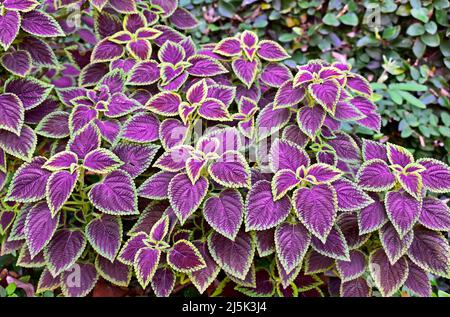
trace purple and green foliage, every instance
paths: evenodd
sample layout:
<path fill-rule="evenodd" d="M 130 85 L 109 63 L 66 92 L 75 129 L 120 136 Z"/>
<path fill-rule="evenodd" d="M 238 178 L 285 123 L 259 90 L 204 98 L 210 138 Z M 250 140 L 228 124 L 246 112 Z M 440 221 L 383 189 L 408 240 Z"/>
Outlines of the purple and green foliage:
<path fill-rule="evenodd" d="M 325 294 L 346 296 L 395 295 L 404 287 L 418 296 L 430 296 L 431 288 L 429 276 L 449 277 L 450 249 L 445 233 L 450 230 L 450 212 L 445 195 L 450 192 L 450 167 L 432 157 L 416 159 L 405 147 L 363 139 L 348 131 L 354 125 L 378 132 L 382 124 L 368 81 L 350 70 L 350 65 L 314 60 L 294 68 L 283 62 L 290 57 L 279 43 L 259 38 L 253 31 L 245 31 L 216 43 L 198 46 L 185 31 L 197 27 L 197 20 L 175 0 L 130 1 L 124 0 L 61 1 L 60 6 L 50 2 L 3 0 L 1 4 L 0 28 L 1 64 L 9 77 L 3 79 L 4 87 L 0 95 L 0 256 L 18 251 L 17 265 L 43 270 L 36 291 L 60 289 L 63 296 L 86 296 L 96 287 L 99 277 L 119 287 L 137 286 L 158 296 L 168 296 L 187 286 L 201 293 L 218 294 L 228 285 L 246 296 L 320 296 Z M 74 4 L 79 4 L 83 14 L 80 31 L 60 19 Z M 320 287 L 330 277 L 339 283 L 328 289 Z M 81 282 L 75 285 L 69 281 L 75 269 Z"/>

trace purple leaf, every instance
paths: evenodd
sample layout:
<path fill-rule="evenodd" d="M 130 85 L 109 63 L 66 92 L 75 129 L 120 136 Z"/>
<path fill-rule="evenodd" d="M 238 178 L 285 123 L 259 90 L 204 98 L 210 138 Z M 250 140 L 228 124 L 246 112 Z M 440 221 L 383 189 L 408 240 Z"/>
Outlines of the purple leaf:
<path fill-rule="evenodd" d="M 337 197 L 335 189 L 329 185 L 317 185 L 310 188 L 300 188 L 294 192 L 293 197 L 294 205 L 299 218 L 312 234 L 320 239 L 324 244 L 327 239 L 327 237 L 331 230 L 337 213 Z"/>
<path fill-rule="evenodd" d="M 229 107 L 235 98 L 236 94 L 236 88 L 234 87 L 222 85 L 210 85 L 209 87 L 208 85 L 207 97 L 209 98 L 213 98 L 219 100 L 220 100 L 228 107 Z"/>
<path fill-rule="evenodd" d="M 105 174 L 115 170 L 124 163 L 113 153 L 109 150 L 103 148 L 99 148 L 92 151 L 87 154 L 84 160 L 83 165 L 86 169 L 92 172 L 100 174 Z"/>
<path fill-rule="evenodd" d="M 341 177 L 343 173 L 337 168 L 331 165 L 320 163 L 316 163 L 307 168 L 306 173 L 306 180 L 314 184 L 328 184 L 333 182 L 337 180 Z"/>
<path fill-rule="evenodd" d="M 245 221 L 246 231 L 255 230 L 266 230 L 274 227 L 281 223 L 288 215 L 291 209 L 291 204 L 288 197 L 284 197 L 276 201 L 273 200 L 273 196 L 271 190 L 271 183 L 263 180 L 256 183 L 247 195 L 245 209 Z"/>
<path fill-rule="evenodd" d="M 366 139 L 363 139 L 362 152 L 364 161 L 367 161 L 373 159 L 378 159 L 382 160 L 386 162 L 388 161 L 387 152 L 386 146 L 384 144 Z"/>
<path fill-rule="evenodd" d="M 265 66 L 260 75 L 260 79 L 263 83 L 272 87 L 278 88 L 284 83 L 289 80 L 293 78 L 292 74 L 288 67 L 282 64 L 270 63 Z"/>
<path fill-rule="evenodd" d="M 360 110 L 347 101 L 342 101 L 342 100 L 337 103 L 334 118 L 341 121 L 350 121 L 350 122 L 363 119 L 366 117 Z"/>
<path fill-rule="evenodd" d="M 77 155 L 79 159 L 84 159 L 88 153 L 95 149 L 99 148 L 101 141 L 99 132 L 97 128 L 93 124 L 89 124 L 77 132 L 69 142 L 66 149 L 71 151 Z"/>
<path fill-rule="evenodd" d="M 121 93 L 115 93 L 111 98 L 109 102 L 107 111 L 105 111 L 105 115 L 112 118 L 120 117 L 125 115 L 141 107 L 140 103 L 139 103 L 133 99 L 128 98 L 125 94 Z"/>
<path fill-rule="evenodd" d="M 129 52 L 133 58 L 139 61 L 144 61 L 150 59 L 152 51 L 151 43 L 147 40 L 142 39 L 138 39 L 136 40 L 132 40 L 127 43 L 126 46 Z"/>
<path fill-rule="evenodd" d="M 46 267 L 42 272 L 42 273 L 39 279 L 36 291 L 36 293 L 42 293 L 46 291 L 52 291 L 59 287 L 60 287 L 60 276 L 54 277 L 52 275 L 49 270 Z"/>
<path fill-rule="evenodd" d="M 102 121 L 95 118 L 94 122 L 97 127 L 98 128 L 103 139 L 112 144 L 116 142 L 120 132 L 121 128 L 119 121 L 115 120 L 106 120 Z"/>
<path fill-rule="evenodd" d="M 82 69 L 79 78 L 79 86 L 83 87 L 88 86 L 92 86 L 98 83 L 101 78 L 108 72 L 108 67 L 106 63 L 102 63 L 98 62 L 100 63 L 95 63 L 89 64 Z"/>
<path fill-rule="evenodd" d="M 26 51 L 30 54 L 33 65 L 38 66 L 50 67 L 54 67 L 58 65 L 58 61 L 56 56 L 54 52 L 50 46 L 44 41 L 40 39 L 36 38 L 32 36 L 25 36 L 20 44 L 19 42 L 19 48 Z"/>
<path fill-rule="evenodd" d="M 194 211 L 200 206 L 207 192 L 209 183 L 205 177 L 200 177 L 194 185 L 186 174 L 187 173 L 181 173 L 174 177 L 173 177 L 169 184 L 168 193 L 170 203 L 180 222 L 183 224 Z"/>
<path fill-rule="evenodd" d="M 226 189 L 216 196 L 212 196 L 205 201 L 203 208 L 203 214 L 205 219 L 213 229 L 226 237 L 232 240 L 235 238 L 239 231 L 242 222 L 244 211 L 243 200 L 241 195 L 236 189 Z"/>
<path fill-rule="evenodd" d="M 410 152 L 404 148 L 390 143 L 387 143 L 387 154 L 389 162 L 394 165 L 399 165 L 403 167 L 404 167 L 409 164 L 414 162 L 414 158 Z"/>
<path fill-rule="evenodd" d="M 182 145 L 172 148 L 165 153 L 159 157 L 153 165 L 154 166 L 166 171 L 176 172 L 182 170 L 185 166 L 186 162 L 193 152 L 193 148 L 189 146 Z"/>
<path fill-rule="evenodd" d="M 168 234 L 170 221 L 169 216 L 165 215 L 156 221 L 152 228 L 151 228 L 149 236 L 152 241 L 158 242 L 163 241 L 167 234 Z"/>
<path fill-rule="evenodd" d="M 366 161 L 360 168 L 358 172 L 357 177 L 358 186 L 363 189 L 369 191 L 376 191 L 376 192 L 388 190 L 394 186 L 395 182 L 395 178 L 386 162 L 379 159 L 371 159 L 373 160 Z"/>
<path fill-rule="evenodd" d="M 11 78 L 5 82 L 5 93 L 12 93 L 16 95 L 22 102 L 25 109 L 26 110 L 32 109 L 42 103 L 48 96 L 53 88 L 53 85 L 49 84 L 33 78 L 28 77 L 26 78 Z"/>
<path fill-rule="evenodd" d="M 355 162 L 359 161 L 360 157 L 360 151 L 358 146 L 354 139 L 347 134 L 343 132 L 334 132 L 334 137 L 327 140 L 328 145 L 330 145 L 335 151 L 339 159 L 340 159 L 346 162 Z"/>
<path fill-rule="evenodd" d="M 269 104 L 260 111 L 257 119 L 256 124 L 258 130 L 257 136 L 259 140 L 261 140 L 272 134 L 276 132 L 286 125 L 289 121 L 291 117 L 291 111 L 288 109 L 275 109 L 273 104 Z"/>
<path fill-rule="evenodd" d="M 120 143 L 112 148 L 112 150 L 124 164 L 120 168 L 125 171 L 133 178 L 137 177 L 147 169 L 150 165 L 160 146 L 159 145 L 147 144 Z"/>
<path fill-rule="evenodd" d="M 29 212 L 33 206 L 32 204 L 26 204 L 21 208 L 19 212 L 16 216 L 14 220 L 14 222 L 8 236 L 7 241 L 11 241 L 24 240 L 25 238 L 25 230 L 24 232 L 26 218 Z"/>
<path fill-rule="evenodd" d="M 64 111 L 54 111 L 43 118 L 40 122 L 35 129 L 35 132 L 39 135 L 50 138 L 64 138 L 70 135 L 69 126 L 69 113 Z"/>
<path fill-rule="evenodd" d="M 272 229 L 260 231 L 255 231 L 256 248 L 260 257 L 264 257 L 273 253 L 275 250 L 274 234 L 275 230 L 273 227 Z"/>
<path fill-rule="evenodd" d="M 321 128 L 325 120 L 326 114 L 321 107 L 316 106 L 312 107 L 303 107 L 298 111 L 297 116 L 297 121 L 298 125 L 302 132 L 309 136 L 310 138 L 314 138 Z"/>
<path fill-rule="evenodd" d="M 188 127 L 180 121 L 176 119 L 166 119 L 160 124 L 159 133 L 159 137 L 163 146 L 166 150 L 171 148 L 182 144 L 187 136 Z"/>
<path fill-rule="evenodd" d="M 296 173 L 291 170 L 287 169 L 283 169 L 276 172 L 272 180 L 272 188 L 273 200 L 277 200 L 283 197 L 289 191 L 297 186 L 301 182 L 297 178 Z"/>
<path fill-rule="evenodd" d="M 6 130 L 14 133 L 19 136 L 23 126 L 25 110 L 21 101 L 15 94 L 9 93 L 5 93 L 0 95 L 0 129 Z"/>
<path fill-rule="evenodd" d="M 421 297 L 431 297 L 432 293 L 432 289 L 430 283 L 427 272 L 423 270 L 412 262 L 408 262 L 409 270 L 408 277 L 404 285 L 405 286 L 414 293 Z"/>
<path fill-rule="evenodd" d="M 170 16 L 174 13 L 177 8 L 178 4 L 177 0 L 150 0 L 151 4 L 158 6 L 163 10 L 162 15 L 165 18 Z"/>
<path fill-rule="evenodd" d="M 123 55 L 125 51 L 122 45 L 113 42 L 108 39 L 103 39 L 95 45 L 91 57 L 91 62 L 96 63 L 112 61 L 118 59 Z"/>
<path fill-rule="evenodd" d="M 32 259 L 49 243 L 55 232 L 56 228 L 58 224 L 59 217 L 52 218 L 52 215 L 50 210 L 45 202 L 41 202 L 34 205 L 27 215 L 25 226 L 25 235 L 29 251 Z"/>
<path fill-rule="evenodd" d="M 312 249 L 306 254 L 306 255 L 304 259 L 305 267 L 304 266 L 305 274 L 312 274 L 325 272 L 329 270 L 334 264 L 335 260 L 329 257 L 323 255 L 319 253 Z"/>
<path fill-rule="evenodd" d="M 284 223 L 277 228 L 275 232 L 275 245 L 278 258 L 287 274 L 288 273 L 292 272 L 296 267 L 301 266 L 301 263 L 311 241 L 311 236 L 307 229 L 302 224 L 298 223 L 296 224 Z"/>
<path fill-rule="evenodd" d="M 86 263 L 76 262 L 72 267 L 65 271 L 61 275 L 61 288 L 62 292 L 65 297 L 83 297 L 89 294 L 96 284 L 98 279 L 98 275 L 94 265 L 90 263 Z M 74 273 L 77 277 L 77 283 L 74 283 Z"/>
<path fill-rule="evenodd" d="M 53 276 L 56 276 L 73 265 L 82 254 L 86 246 L 86 240 L 82 231 L 78 229 L 62 229 L 57 231 L 51 241 L 45 249 L 44 252 L 44 256 L 47 262 L 47 266 Z"/>
<path fill-rule="evenodd" d="M 160 76 L 160 72 L 158 66 L 158 62 L 151 60 L 149 61 L 139 62 L 133 67 L 129 73 L 127 84 L 130 85 L 134 85 L 138 86 L 143 85 L 149 85 L 154 83 L 158 80 Z"/>
<path fill-rule="evenodd" d="M 263 59 L 269 61 L 280 61 L 289 58 L 290 56 L 281 45 L 276 42 L 268 40 L 263 40 L 258 43 L 259 47 L 257 51 L 258 56 Z"/>
<path fill-rule="evenodd" d="M 27 51 L 19 50 L 12 52 L 3 54 L 0 61 L 3 67 L 13 74 L 23 77 L 28 75 L 30 73 L 32 65 L 32 57 Z"/>
<path fill-rule="evenodd" d="M 143 248 L 147 247 L 146 240 L 148 240 L 148 236 L 147 234 L 143 232 L 139 232 L 132 236 L 126 243 L 121 250 L 117 258 L 119 261 L 125 264 L 129 265 L 133 265 L 135 257 L 138 251 L 142 249 Z"/>
<path fill-rule="evenodd" d="M 0 231 L 3 235 L 5 233 L 12 223 L 14 219 L 15 215 L 15 212 L 13 211 L 6 211 L 6 210 L 0 212 Z"/>
<path fill-rule="evenodd" d="M 23 125 L 19 136 L 12 132 L 4 130 L 0 130 L 0 147 L 7 153 L 22 160 L 27 161 L 31 160 L 36 147 L 37 141 L 37 137 L 34 131 L 27 125 Z"/>
<path fill-rule="evenodd" d="M 410 173 L 406 172 L 407 173 L 401 173 L 397 175 L 397 179 L 398 181 L 405 191 L 415 198 L 416 200 L 420 200 L 422 195 L 422 178 L 420 174 L 415 172 Z M 422 169 L 422 167 L 418 164 L 412 163 L 418 166 L 416 167 Z"/>
<path fill-rule="evenodd" d="M 381 115 L 376 112 L 377 107 L 369 100 L 367 98 L 358 96 L 350 100 L 351 104 L 357 108 L 365 117 L 361 119 L 357 120 L 357 123 L 362 126 L 374 131 L 380 131 L 381 127 Z"/>
<path fill-rule="evenodd" d="M 173 212 L 167 200 L 156 202 L 151 203 L 145 208 L 132 228 L 128 231 L 127 235 L 132 236 L 139 232 L 150 232 L 155 223 L 161 218 L 165 215 L 169 215 L 170 220 L 171 222 L 170 227 L 172 227 L 176 221 L 176 216 Z M 170 207 L 170 212 L 168 211 Z"/>
<path fill-rule="evenodd" d="M 419 223 L 429 229 L 437 231 L 450 231 L 450 210 L 446 203 L 443 201 L 433 197 L 428 197 L 423 199 L 422 206 L 422 210 L 418 219 Z"/>
<path fill-rule="evenodd" d="M 40 200 L 45 197 L 45 191 L 47 181 L 50 176 L 50 172 L 42 168 L 46 160 L 44 157 L 34 157 L 31 162 L 22 164 L 20 168 L 18 168 L 13 178 L 10 186 L 8 190 L 8 200 L 22 202 L 34 202 Z"/>
<path fill-rule="evenodd" d="M 226 187 L 235 188 L 246 187 L 250 187 L 250 168 L 246 160 L 243 155 L 239 152 L 235 151 L 227 151 L 215 162 L 210 165 L 208 169 L 209 175 L 217 182 L 222 185 Z"/>
<path fill-rule="evenodd" d="M 170 266 L 176 271 L 185 273 L 194 271 L 205 268 L 206 266 L 205 262 L 200 253 L 197 249 L 191 242 L 184 240 L 178 240 L 167 253 L 167 261 Z"/>
<path fill-rule="evenodd" d="M 308 91 L 317 103 L 323 107 L 325 111 L 326 111 L 332 115 L 334 114 L 338 100 L 339 101 L 341 90 L 339 83 L 334 79 L 329 79 L 322 82 L 323 83 L 312 84 L 308 86 Z"/>
<path fill-rule="evenodd" d="M 349 252 L 349 248 L 346 241 L 344 236 L 340 229 L 333 227 L 330 231 L 327 237 L 325 243 L 315 236 L 311 237 L 311 244 L 312 248 L 321 254 L 337 260 L 350 261 Z"/>
<path fill-rule="evenodd" d="M 45 100 L 39 105 L 32 109 L 27 111 L 25 114 L 25 120 L 24 122 L 28 124 L 38 124 L 45 116 L 58 109 L 59 105 L 60 105 L 58 100 L 57 99 L 53 97 L 49 97 L 49 98 Z"/>
<path fill-rule="evenodd" d="M 307 167 L 310 163 L 310 159 L 305 150 L 296 144 L 286 140 L 280 139 L 275 140 L 270 149 L 269 160 L 272 171 L 276 172 L 283 169 L 288 169 L 294 172 L 301 166 Z"/>
<path fill-rule="evenodd" d="M 443 193 L 450 192 L 450 167 L 443 163 L 434 159 L 428 158 L 424 158 L 416 161 L 421 165 L 427 169 L 421 173 L 422 178 L 424 187 L 432 192 Z"/>
<path fill-rule="evenodd" d="M 365 278 L 361 277 L 359 277 L 359 278 L 345 282 L 341 283 L 340 290 L 340 296 L 343 297 L 370 297 L 372 293 L 372 291 Z"/>
<path fill-rule="evenodd" d="M 242 285 L 238 285 L 234 288 L 238 291 L 248 296 L 252 296 L 271 297 L 275 292 L 275 284 L 272 278 L 270 273 L 265 269 L 259 269 L 255 274 L 255 287 L 247 287 Z"/>
<path fill-rule="evenodd" d="M 42 167 L 50 171 L 56 171 L 66 169 L 68 169 L 74 165 L 77 165 L 78 159 L 77 155 L 75 153 L 68 151 L 63 151 L 54 155 L 48 160 L 44 163 Z"/>
<path fill-rule="evenodd" d="M 157 297 L 168 297 L 172 291 L 175 285 L 176 277 L 173 271 L 169 268 L 158 268 L 155 272 L 151 281 L 151 286 L 154 292 Z"/>
<path fill-rule="evenodd" d="M 442 234 L 419 226 L 414 229 L 414 239 L 408 251 L 408 256 L 416 265 L 425 270 L 439 276 L 447 277 L 449 273 L 450 251 L 449 245 L 447 239 Z"/>
<path fill-rule="evenodd" d="M 352 73 L 350 74 L 352 75 L 347 76 L 346 86 L 350 88 L 353 92 L 359 93 L 365 96 L 370 97 L 372 94 L 372 88 L 371 88 L 369 83 L 365 78 L 358 74 Z"/>
<path fill-rule="evenodd" d="M 370 236 L 366 234 L 361 234 L 359 230 L 357 212 L 346 212 L 340 214 L 337 219 L 336 223 L 342 232 L 348 245 L 349 249 L 355 249 L 359 248 L 366 243 Z"/>
<path fill-rule="evenodd" d="M 98 115 L 98 110 L 94 109 L 89 106 L 82 105 L 78 105 L 73 108 L 71 113 L 69 117 L 69 128 L 73 135 L 74 134 L 96 119 Z"/>
<path fill-rule="evenodd" d="M 134 262 L 134 269 L 139 283 L 144 290 L 151 280 L 156 271 L 158 264 L 160 260 L 161 251 L 159 250 L 153 249 L 149 247 L 142 247 L 136 254 Z"/>
<path fill-rule="evenodd" d="M 385 200 L 386 211 L 389 218 L 391 222 L 399 234 L 402 239 L 406 233 L 410 231 L 418 219 L 420 215 L 421 209 L 422 207 L 420 202 L 406 192 L 402 191 L 394 191 L 386 193 Z"/>
<path fill-rule="evenodd" d="M 122 263 L 118 261 L 111 262 L 111 261 L 101 256 L 97 256 L 95 262 L 95 266 L 98 272 L 101 277 L 115 285 L 124 287 L 128 287 L 132 276 L 132 268 L 129 266 Z"/>
<path fill-rule="evenodd" d="M 303 148 L 305 147 L 309 140 L 309 138 L 299 129 L 298 125 L 297 125 L 292 124 L 287 126 L 283 129 L 282 138 L 288 141 L 290 141 L 298 145 Z"/>
<path fill-rule="evenodd" d="M 178 94 L 171 92 L 161 92 L 153 96 L 145 106 L 151 111 L 164 116 L 174 116 L 178 114 L 178 109 L 181 102 L 181 98 Z"/>
<path fill-rule="evenodd" d="M 77 170 L 72 173 L 68 171 L 58 171 L 52 174 L 49 178 L 46 187 L 46 197 L 48 206 L 51 211 L 53 216 L 57 214 L 57 213 L 67 201 L 72 193 L 77 181 L 79 175 L 79 171 Z"/>
<path fill-rule="evenodd" d="M 89 242 L 96 252 L 111 261 L 113 261 L 120 247 L 122 239 L 122 223 L 120 218 L 114 216 L 108 215 L 102 215 L 101 217 L 94 219 L 86 226 L 85 231 L 86 236 Z"/>
<path fill-rule="evenodd" d="M 369 205 L 374 202 L 371 197 L 359 188 L 353 183 L 343 178 L 341 178 L 333 183 L 333 187 L 335 188 L 337 196 L 338 202 L 338 206 L 339 210 L 346 211 L 361 210 Z"/>
<path fill-rule="evenodd" d="M 209 253 L 207 243 L 205 242 L 194 241 L 193 243 L 196 248 L 201 256 L 204 260 L 206 266 L 204 268 L 188 273 L 188 275 L 191 281 L 196 287 L 200 294 L 204 293 L 220 272 L 220 267 L 216 264 L 214 260 Z"/>
<path fill-rule="evenodd" d="M 138 214 L 137 205 L 137 196 L 134 182 L 129 174 L 121 170 L 116 170 L 109 174 L 100 182 L 93 186 L 88 195 L 90 200 L 95 207 L 105 213 L 115 215 L 123 215 Z"/>
<path fill-rule="evenodd" d="M 392 265 L 396 263 L 407 251 L 411 244 L 413 240 L 413 233 L 414 232 L 410 231 L 402 238 L 399 236 L 395 228 L 389 223 L 386 223 L 383 227 L 379 229 L 379 235 L 380 241 L 387 256 L 389 261 Z"/>
<path fill-rule="evenodd" d="M 374 251 L 370 254 L 369 263 L 369 267 L 370 273 L 377 287 L 381 291 L 382 296 L 388 297 L 393 295 L 403 284 L 406 280 L 408 275 L 408 263 L 405 257 L 403 257 L 397 261 L 394 265 L 391 265 L 387 256 L 381 248 Z"/>
<path fill-rule="evenodd" d="M 0 32 L 0 44 L 6 52 L 16 37 L 19 32 L 19 28 L 21 23 L 21 16 L 18 12 L 14 11 L 7 11 L 2 15 L 0 15 L 0 28 L 3 32 Z"/>
<path fill-rule="evenodd" d="M 293 86 L 293 80 L 289 80 L 280 85 L 275 96 L 274 103 L 274 108 L 276 109 L 283 108 L 287 108 L 295 106 L 302 101 L 305 95 L 305 89 L 302 87 L 297 87 L 297 88 Z"/>
<path fill-rule="evenodd" d="M 252 264 L 255 251 L 255 246 L 251 235 L 240 230 L 234 241 L 229 239 L 218 233 L 214 232 L 211 233 L 208 239 L 208 248 L 213 258 L 220 267 L 227 273 L 241 279 L 245 279 L 246 276 Z"/>
<path fill-rule="evenodd" d="M 257 74 L 258 66 L 257 60 L 249 61 L 241 57 L 240 57 L 233 60 L 231 65 L 234 72 L 237 78 L 249 88 L 255 80 Z"/>
<path fill-rule="evenodd" d="M 217 121 L 231 121 L 231 117 L 225 104 L 219 100 L 218 100 L 212 98 L 208 98 L 202 102 L 198 109 L 198 114 L 202 117 L 208 120 Z"/>
<path fill-rule="evenodd" d="M 170 17 L 169 19 L 170 21 L 176 28 L 184 30 L 192 29 L 198 26 L 198 22 L 194 16 L 187 10 L 183 8 L 179 7 L 178 7 Z"/>
<path fill-rule="evenodd" d="M 207 77 L 214 76 L 222 74 L 229 72 L 219 61 L 205 55 L 193 55 L 187 60 L 191 65 L 187 70 L 190 75 L 200 77 Z"/>
<path fill-rule="evenodd" d="M 375 201 L 366 207 L 362 208 L 358 214 L 358 224 L 360 233 L 364 234 L 372 232 L 382 227 L 388 220 L 384 204 L 380 201 L 378 197 L 373 195 L 372 198 Z"/>
<path fill-rule="evenodd" d="M 160 171 L 160 172 L 154 174 L 146 180 L 142 184 L 138 189 L 138 196 L 156 200 L 167 199 L 168 197 L 168 190 L 169 184 L 173 177 L 178 174 L 171 172 Z"/>
<path fill-rule="evenodd" d="M 366 266 L 366 257 L 364 253 L 358 250 L 351 250 L 350 253 L 350 261 L 336 260 L 336 267 L 338 271 L 341 278 L 342 282 L 346 282 L 350 280 L 353 280 L 361 276 L 365 272 Z"/>
<path fill-rule="evenodd" d="M 25 31 L 33 35 L 41 37 L 49 37 L 66 36 L 58 23 L 53 17 L 46 13 L 38 10 L 34 10 L 22 14 L 21 28 Z"/>
<path fill-rule="evenodd" d="M 237 38 L 229 37 L 231 38 L 226 38 L 222 40 L 218 43 L 217 44 L 214 49 L 214 52 L 225 56 L 236 56 L 241 54 L 241 43 L 239 39 Z"/>

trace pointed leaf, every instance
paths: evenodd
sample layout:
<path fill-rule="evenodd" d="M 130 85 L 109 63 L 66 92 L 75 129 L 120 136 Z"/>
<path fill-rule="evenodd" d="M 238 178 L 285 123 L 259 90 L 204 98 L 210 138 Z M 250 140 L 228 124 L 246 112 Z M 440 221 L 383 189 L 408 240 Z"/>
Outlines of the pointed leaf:
<path fill-rule="evenodd" d="M 135 185 L 129 174 L 121 170 L 116 170 L 109 174 L 100 182 L 94 185 L 88 194 L 90 200 L 95 207 L 105 213 L 115 215 L 123 215 L 138 214 L 137 205 L 137 197 Z"/>
<path fill-rule="evenodd" d="M 255 251 L 255 247 L 254 242 L 250 234 L 240 231 L 234 241 L 229 239 L 218 233 L 212 232 L 208 238 L 208 248 L 213 258 L 225 272 L 230 274 L 240 279 L 244 279 L 252 264 Z"/>
<path fill-rule="evenodd" d="M 49 178 L 46 187 L 46 197 L 48 206 L 52 213 L 52 215 L 56 215 L 57 213 L 63 206 L 67 201 L 71 195 L 76 184 L 79 174 L 78 170 L 72 173 L 68 171 L 58 171 L 52 174 Z"/>
<path fill-rule="evenodd" d="M 210 226 L 216 231 L 228 238 L 233 240 L 238 233 L 242 222 L 244 211 L 243 200 L 241 195 L 236 189 L 226 189 L 217 196 L 212 196 L 205 201 L 203 208 L 203 215 Z"/>
<path fill-rule="evenodd" d="M 44 256 L 47 262 L 47 266 L 53 276 L 56 276 L 70 267 L 74 264 L 84 251 L 86 244 L 86 240 L 82 231 L 77 229 L 71 230 L 67 229 L 63 229 L 56 232 L 53 238 L 44 251 Z"/>
<path fill-rule="evenodd" d="M 320 239 L 324 244 L 327 239 L 327 237 L 331 230 L 337 213 L 337 197 L 336 192 L 332 186 L 328 185 L 317 185 L 310 188 L 301 188 L 295 191 L 293 195 L 293 201 L 299 218 L 312 234 Z"/>
<path fill-rule="evenodd" d="M 384 249 L 377 249 L 370 254 L 369 263 L 369 267 L 370 273 L 377 287 L 380 291 L 382 295 L 388 297 L 393 295 L 403 284 L 406 280 L 408 275 L 408 263 L 405 257 L 402 258 L 393 265 L 390 264 L 388 258 L 383 250 Z"/>
<path fill-rule="evenodd" d="M 182 225 L 187 219 L 201 204 L 207 192 L 209 182 L 204 176 L 200 177 L 194 185 L 186 174 L 182 173 L 172 178 L 169 184 L 168 193 L 170 203 Z"/>

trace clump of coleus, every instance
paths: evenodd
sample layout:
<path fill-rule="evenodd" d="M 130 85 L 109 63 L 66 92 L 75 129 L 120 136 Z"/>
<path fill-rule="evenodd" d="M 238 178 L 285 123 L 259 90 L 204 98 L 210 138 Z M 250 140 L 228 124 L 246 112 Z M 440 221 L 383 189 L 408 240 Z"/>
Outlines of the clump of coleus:
<path fill-rule="evenodd" d="M 362 139 L 341 131 L 342 121 L 378 131 L 381 120 L 371 99 L 371 87 L 363 77 L 350 71 L 350 65 L 313 60 L 293 71 L 280 61 L 290 57 L 278 43 L 259 39 L 251 30 L 199 48 L 190 37 L 178 31 L 196 27 L 197 21 L 174 0 L 133 1 L 129 0 L 48 2 L 6 0 L 1 2 L 0 41 L 6 51 L 1 55 L 5 85 L 0 97 L 1 255 L 18 252 L 17 266 L 43 269 L 36 291 L 61 289 L 65 296 L 85 296 L 94 288 L 99 277 L 119 286 L 128 286 L 133 278 L 144 288 L 150 287 L 157 296 L 170 296 L 176 284 L 195 286 L 200 293 L 217 294 L 230 282 L 238 292 L 251 296 L 371 296 L 373 290 L 386 297 L 394 294 L 403 286 L 421 297 L 432 294 L 428 273 L 448 278 L 450 254 L 448 241 L 442 233 L 450 231 L 450 211 L 441 195 L 450 191 L 450 169 L 443 162 L 426 158 L 416 160 L 404 147 Z M 77 28 L 63 20 L 76 7 L 81 23 Z"/>

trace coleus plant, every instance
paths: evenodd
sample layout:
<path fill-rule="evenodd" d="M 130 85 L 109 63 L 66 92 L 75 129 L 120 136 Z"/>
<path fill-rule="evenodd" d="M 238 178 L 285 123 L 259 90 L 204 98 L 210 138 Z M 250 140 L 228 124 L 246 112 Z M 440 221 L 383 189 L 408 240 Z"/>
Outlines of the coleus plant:
<path fill-rule="evenodd" d="M 0 97 L 0 230 L 2 255 L 18 252 L 17 265 L 42 270 L 36 292 L 60 289 L 65 296 L 87 296 L 101 277 L 114 285 L 128 287 L 134 277 L 143 289 L 150 287 L 156 296 L 169 296 L 176 286 L 192 285 L 201 293 L 217 295 L 228 284 L 247 296 L 391 296 L 404 287 L 419 296 L 431 296 L 430 274 L 448 278 L 450 254 L 448 241 L 442 233 L 450 231 L 450 213 L 444 195 L 450 191 L 450 167 L 432 158 L 415 159 L 408 150 L 397 145 L 362 139 L 341 130 L 342 121 L 378 131 L 381 125 L 369 83 L 347 65 L 314 60 L 293 70 L 281 62 L 290 56 L 274 41 L 260 40 L 251 30 L 201 47 L 180 31 L 196 27 L 197 21 L 174 0 L 131 1 L 127 0 L 39 2 L 6 0 L 1 2 L 0 39 L 3 49 L 4 87 Z M 81 25 L 75 29 L 63 19 L 75 8 L 79 9 Z M 72 283 L 76 272 L 79 283 Z"/>

